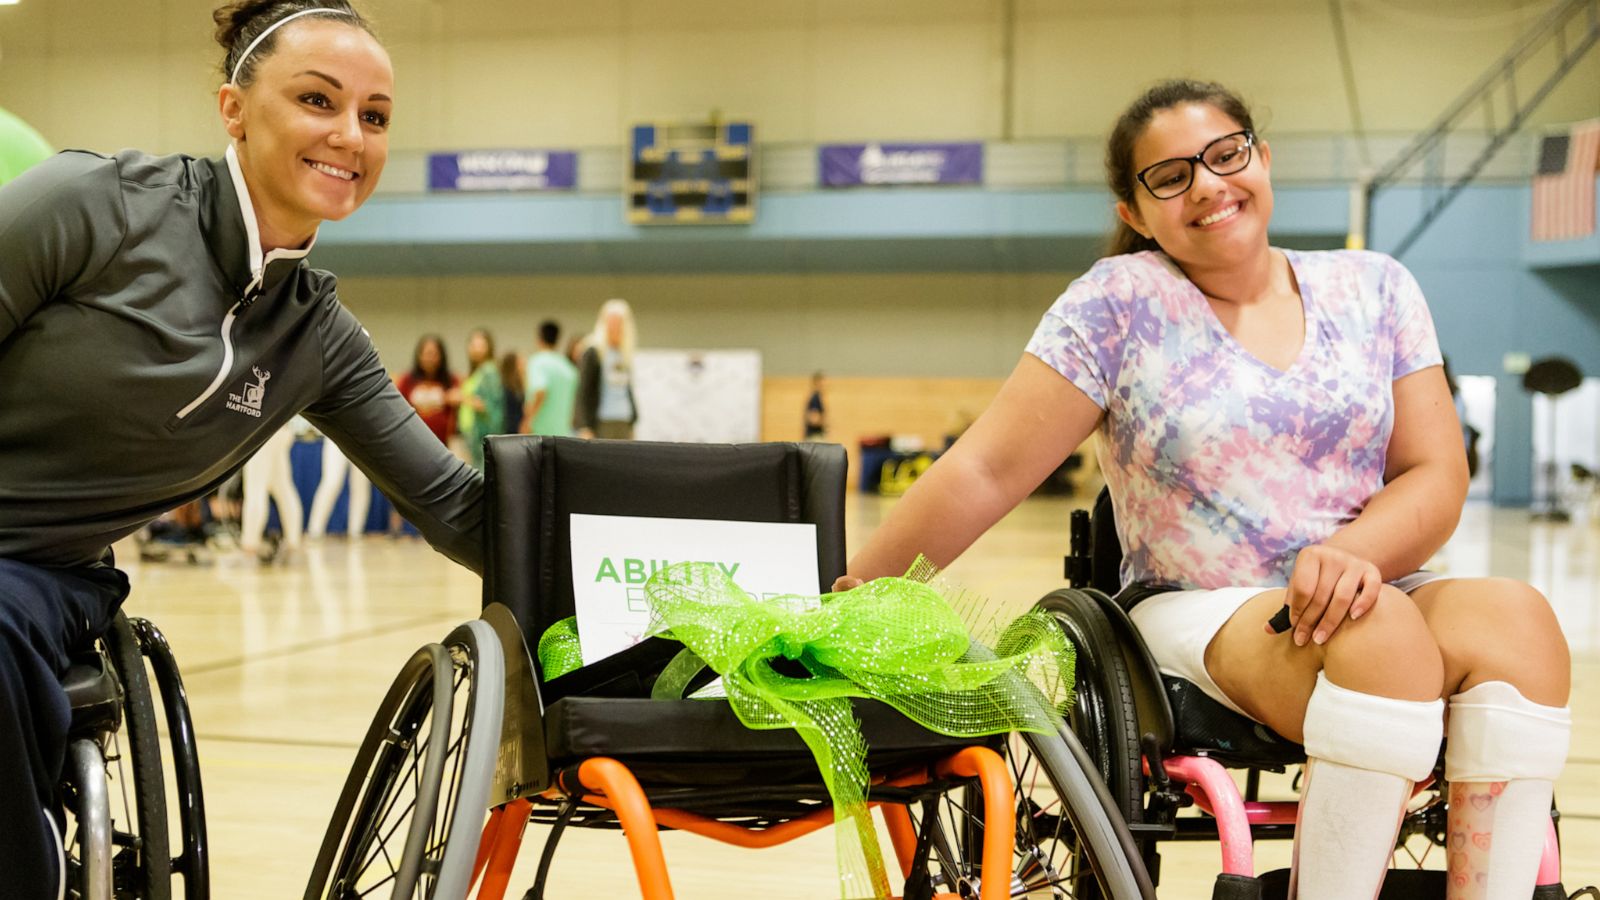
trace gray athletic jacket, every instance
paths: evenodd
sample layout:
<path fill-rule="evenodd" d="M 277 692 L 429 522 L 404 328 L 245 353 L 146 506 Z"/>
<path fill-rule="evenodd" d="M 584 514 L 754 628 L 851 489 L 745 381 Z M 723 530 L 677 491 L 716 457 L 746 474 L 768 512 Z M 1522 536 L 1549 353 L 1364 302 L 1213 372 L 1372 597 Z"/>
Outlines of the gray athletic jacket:
<path fill-rule="evenodd" d="M 71 150 L 40 164 L 0 190 L 0 556 L 47 566 L 81 565 L 102 560 L 110 544 L 175 506 L 206 495 L 238 469 L 269 436 L 300 412 L 340 446 L 440 551 L 476 571 L 482 570 L 481 477 L 449 454 L 395 389 L 363 328 L 337 300 L 333 275 L 308 267 L 302 251 L 275 251 L 262 261 L 247 189 L 229 160 L 123 152 L 111 157 Z"/>

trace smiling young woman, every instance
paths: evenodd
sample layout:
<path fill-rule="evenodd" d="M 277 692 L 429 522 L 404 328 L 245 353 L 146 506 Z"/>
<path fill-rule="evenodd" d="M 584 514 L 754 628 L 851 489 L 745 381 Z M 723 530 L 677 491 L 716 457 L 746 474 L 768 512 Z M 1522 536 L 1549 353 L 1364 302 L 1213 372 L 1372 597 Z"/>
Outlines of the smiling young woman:
<path fill-rule="evenodd" d="M 1462 800 L 1449 808 L 1451 898 L 1528 898 L 1548 825 L 1552 783 L 1564 764 L 1570 735 L 1570 658 L 1548 601 L 1527 585 L 1501 579 L 1451 579 L 1418 570 L 1454 530 L 1466 494 L 1466 461 L 1430 313 L 1417 283 L 1397 261 L 1374 252 L 1291 252 L 1270 246 L 1271 152 L 1241 99 L 1218 84 L 1174 80 L 1152 87 L 1119 118 L 1108 143 L 1107 171 L 1119 221 L 1110 256 L 1098 262 L 1052 305 L 992 406 L 905 496 L 855 559 L 842 583 L 904 571 L 919 551 L 945 566 L 1022 499 L 1094 430 L 1115 511 L 1131 614 L 1162 671 L 1191 680 L 1214 699 L 1304 744 L 1308 755 L 1291 893 L 1304 900 L 1377 896 L 1410 787 L 1433 771 L 1449 705 L 1448 780 Z M 1279 634 L 1266 624 L 1287 604 L 1292 634 Z"/>
<path fill-rule="evenodd" d="M 481 569 L 481 478 L 449 453 L 394 387 L 361 325 L 338 301 L 335 277 L 307 264 L 320 222 L 347 217 L 370 196 L 384 168 L 395 87 L 388 55 L 360 14 L 343 0 L 246 0 L 216 10 L 217 38 L 225 53 L 217 105 L 230 144 L 219 158 L 68 151 L 41 163 L 0 189 L 0 528 L 0 821 L 0 866 L 9 899 L 58 897 L 63 876 L 53 794 L 64 751 L 67 704 L 59 682 L 70 652 L 90 644 L 106 627 L 129 589 L 108 548 L 163 512 L 215 491 L 273 434 L 301 412 L 361 467 L 435 547 L 473 570 Z"/>
<path fill-rule="evenodd" d="M 361 205 L 374 189 L 387 159 L 388 129 L 393 107 L 394 77 L 388 55 L 354 10 L 343 4 L 280 3 L 245 3 L 216 11 L 218 42 L 230 50 L 223 65 L 230 79 L 217 92 L 220 111 L 261 222 L 263 242 L 270 247 L 297 247 L 309 239 L 321 221 L 343 219 Z M 262 10 L 293 9 L 269 18 Z"/>

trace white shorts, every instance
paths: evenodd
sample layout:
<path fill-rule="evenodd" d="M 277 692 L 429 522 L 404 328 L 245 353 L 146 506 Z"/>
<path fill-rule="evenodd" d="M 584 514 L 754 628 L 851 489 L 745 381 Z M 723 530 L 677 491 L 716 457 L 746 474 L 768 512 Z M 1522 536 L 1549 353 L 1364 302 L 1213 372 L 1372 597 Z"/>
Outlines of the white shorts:
<path fill-rule="evenodd" d="M 1162 673 L 1190 681 L 1214 700 L 1243 715 L 1244 711 L 1223 693 L 1204 666 L 1205 649 L 1227 621 L 1251 598 L 1278 588 L 1268 587 L 1228 587 L 1219 589 L 1175 591 L 1150 596 L 1135 605 L 1130 615 Z M 1420 570 L 1389 583 L 1406 594 L 1423 585 L 1450 576 Z"/>

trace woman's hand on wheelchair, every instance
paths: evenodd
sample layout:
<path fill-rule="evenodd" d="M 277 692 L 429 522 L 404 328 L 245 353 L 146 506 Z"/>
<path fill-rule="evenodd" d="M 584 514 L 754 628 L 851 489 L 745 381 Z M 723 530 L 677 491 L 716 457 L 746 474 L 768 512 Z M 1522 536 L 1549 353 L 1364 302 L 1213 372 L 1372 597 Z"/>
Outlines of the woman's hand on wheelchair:
<path fill-rule="evenodd" d="M 1311 642 L 1324 645 L 1347 619 L 1358 619 L 1377 602 L 1383 580 L 1375 565 L 1339 548 L 1318 544 L 1303 548 L 1297 556 L 1286 594 L 1294 629 L 1294 641 L 1298 647 Z"/>

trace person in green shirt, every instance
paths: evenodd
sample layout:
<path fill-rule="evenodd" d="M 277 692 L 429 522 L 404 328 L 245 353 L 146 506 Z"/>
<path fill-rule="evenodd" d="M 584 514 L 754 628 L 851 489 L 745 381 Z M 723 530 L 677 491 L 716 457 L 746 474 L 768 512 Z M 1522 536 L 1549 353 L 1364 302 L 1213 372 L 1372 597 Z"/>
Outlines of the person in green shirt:
<path fill-rule="evenodd" d="M 493 337 L 487 329 L 477 328 L 469 335 L 467 352 L 471 373 L 463 385 L 463 398 L 458 415 L 459 431 L 466 442 L 472 466 L 481 472 L 484 467 L 483 441 L 487 436 L 501 433 L 504 401 L 501 376 L 496 361 Z"/>
<path fill-rule="evenodd" d="M 573 434 L 574 405 L 578 382 L 578 370 L 568 357 L 557 349 L 561 333 L 560 325 L 551 319 L 540 323 L 538 331 L 538 352 L 530 356 L 526 364 L 526 414 L 524 420 L 526 433 L 537 435 L 569 436 Z"/>

